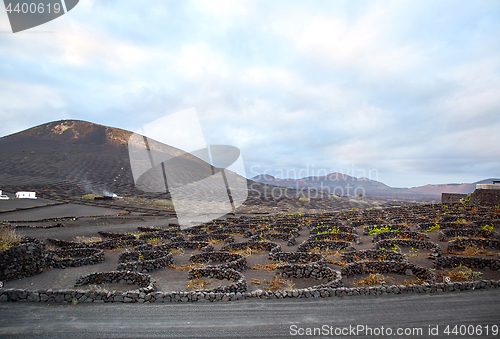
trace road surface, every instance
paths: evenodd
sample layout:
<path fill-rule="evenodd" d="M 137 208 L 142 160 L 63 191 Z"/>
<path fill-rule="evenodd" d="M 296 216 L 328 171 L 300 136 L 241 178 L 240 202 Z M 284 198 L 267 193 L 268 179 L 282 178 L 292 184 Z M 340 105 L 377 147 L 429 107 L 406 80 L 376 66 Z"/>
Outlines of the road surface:
<path fill-rule="evenodd" d="M 145 337 L 168 338 L 265 338 L 306 337 L 307 331 L 322 330 L 323 337 L 342 338 L 356 333 L 358 338 L 500 338 L 500 332 L 495 337 L 492 333 L 492 325 L 500 325 L 500 290 L 451 293 L 369 296 L 317 299 L 245 300 L 228 303 L 130 304 L 115 303 L 111 304 L 83 304 L 75 305 L 24 303 L 0 303 L 0 337 L 57 338 L 128 338 Z M 443 334 L 448 324 L 451 331 L 455 325 L 472 325 L 481 325 L 482 333 L 474 332 L 472 336 L 449 335 Z M 439 330 L 437 337 L 429 335 L 429 325 L 433 331 Z M 401 337 L 395 332 L 402 328 Z M 352 332 L 353 327 L 362 331 Z M 387 335 L 389 328 L 393 335 Z M 347 336 L 341 334 L 342 329 Z"/>

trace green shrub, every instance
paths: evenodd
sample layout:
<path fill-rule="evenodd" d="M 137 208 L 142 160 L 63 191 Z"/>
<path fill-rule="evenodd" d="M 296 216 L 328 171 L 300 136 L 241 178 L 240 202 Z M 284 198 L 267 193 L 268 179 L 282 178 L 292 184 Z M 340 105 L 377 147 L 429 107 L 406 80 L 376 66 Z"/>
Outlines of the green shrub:
<path fill-rule="evenodd" d="M 468 193 L 466 197 L 461 199 L 460 200 L 461 203 L 465 205 L 469 205 L 471 197 L 471 193 Z"/>

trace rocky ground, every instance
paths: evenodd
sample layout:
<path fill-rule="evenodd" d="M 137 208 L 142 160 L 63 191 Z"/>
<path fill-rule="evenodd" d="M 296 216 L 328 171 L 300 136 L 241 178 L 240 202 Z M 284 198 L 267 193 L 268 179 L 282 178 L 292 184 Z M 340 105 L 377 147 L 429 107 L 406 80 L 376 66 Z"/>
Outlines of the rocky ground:
<path fill-rule="evenodd" d="M 298 265 L 318 265 L 332 272 L 342 273 L 341 284 L 347 287 L 409 285 L 440 281 L 449 277 L 449 281 L 500 280 L 499 247 L 500 209 L 459 205 L 424 204 L 410 203 L 390 207 L 392 202 L 376 202 L 334 197 L 319 196 L 308 200 L 284 197 L 276 199 L 271 194 L 267 196 L 260 183 L 247 200 L 236 212 L 194 228 L 182 229 L 178 227 L 172 206 L 155 203 L 160 199 L 141 196 L 99 202 L 75 198 L 55 200 L 70 208 L 64 211 L 54 211 L 53 201 L 39 201 L 29 206 L 14 206 L 13 210 L 4 209 L 0 216 L 7 226 L 21 235 L 36 238 L 46 242 L 48 250 L 86 246 L 102 248 L 98 246 L 114 238 L 131 238 L 157 247 L 167 246 L 173 260 L 169 266 L 147 272 L 156 280 L 156 290 L 165 292 L 190 290 L 191 272 L 198 267 L 217 266 L 224 262 L 201 263 L 197 266 L 189 265 L 191 256 L 205 251 L 184 246 L 190 242 L 211 244 L 211 252 L 228 251 L 241 254 L 246 259 L 246 266 L 240 270 L 247 283 L 247 292 L 277 289 L 301 289 L 316 286 L 326 286 L 334 280 L 332 276 L 321 275 L 317 269 L 297 274 Z M 35 290 L 73 288 L 77 277 L 95 272 L 116 271 L 122 253 L 134 251 L 135 245 L 125 244 L 104 249 L 104 261 L 94 265 L 60 268 L 47 268 L 40 274 L 18 280 L 5 281 L 5 287 Z M 88 289 L 114 291 L 128 291 L 137 286 L 117 283 L 89 284 Z M 276 258 L 275 253 L 299 253 L 320 254 L 312 260 L 292 261 Z M 450 243 L 465 238 L 486 240 L 480 245 L 463 246 L 457 250 L 447 251 Z M 229 286 L 235 281 L 205 277 L 203 289 Z M 388 271 L 370 268 L 383 264 L 388 260 L 405 263 L 404 269 Z M 449 229 L 474 230 L 468 237 L 450 236 L 445 239 L 439 233 Z M 438 265 L 437 258 L 456 257 L 458 263 L 445 268 Z M 478 260 L 477 266 L 465 260 L 461 268 L 462 253 Z M 251 241 L 240 249 L 227 246 Z M 261 249 L 254 243 L 269 243 L 268 249 Z M 373 278 L 376 272 L 379 280 L 369 283 L 363 278 Z M 371 250 L 375 253 L 372 257 L 362 257 Z M 26 219 L 19 218 L 29 211 L 30 217 Z M 275 264 L 290 265 L 288 270 Z M 481 260 L 490 262 L 486 266 L 479 264 Z M 362 271 L 351 268 L 357 263 Z M 71 243 L 55 242 L 51 239 L 63 240 Z M 50 217 L 47 209 L 56 214 Z"/>

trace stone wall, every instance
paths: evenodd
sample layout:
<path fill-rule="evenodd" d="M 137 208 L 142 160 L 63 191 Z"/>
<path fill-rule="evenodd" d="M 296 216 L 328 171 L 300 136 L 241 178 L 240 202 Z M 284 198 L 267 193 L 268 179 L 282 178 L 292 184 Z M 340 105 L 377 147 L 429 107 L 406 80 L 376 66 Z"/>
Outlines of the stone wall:
<path fill-rule="evenodd" d="M 276 243 L 268 241 L 249 241 L 247 242 L 241 242 L 229 244 L 222 247 L 221 251 L 240 250 L 244 250 L 248 248 L 273 252 L 282 252 L 281 246 Z"/>
<path fill-rule="evenodd" d="M 429 236 L 423 233 L 410 231 L 393 231 L 391 232 L 382 232 L 376 233 L 373 237 L 372 242 L 376 242 L 387 239 L 409 239 L 423 241 L 429 241 Z"/>
<path fill-rule="evenodd" d="M 476 189 L 471 195 L 470 204 L 474 206 L 474 205 L 483 206 L 495 206 L 500 205 L 500 189 L 494 189 L 496 190 L 488 189 Z"/>
<path fill-rule="evenodd" d="M 360 261 L 408 261 L 407 257 L 403 254 L 388 250 L 366 249 L 366 250 L 343 252 L 341 255 L 341 260 L 350 263 Z"/>
<path fill-rule="evenodd" d="M 104 272 L 92 273 L 85 276 L 79 278 L 75 284 L 75 288 L 76 287 L 87 285 L 107 283 L 117 283 L 135 285 L 141 286 L 140 287 L 137 292 L 150 293 L 156 289 L 154 285 L 155 281 L 150 275 L 136 272 L 124 271 L 112 271 L 110 272 Z"/>
<path fill-rule="evenodd" d="M 41 273 L 46 266 L 45 245 L 37 239 L 25 237 L 20 241 L 18 246 L 14 246 L 0 252 L 0 267 L 2 268 L 0 271 L 0 281 L 5 281 L 23 278 Z"/>
<path fill-rule="evenodd" d="M 155 292 L 147 293 L 135 291 L 121 292 L 115 292 L 84 290 L 43 290 L 31 291 L 23 289 L 0 289 L 0 302 L 11 301 L 30 302 L 65 303 L 87 303 L 91 302 L 98 303 L 108 302 L 141 303 L 210 302 L 223 302 L 250 299 L 319 298 L 352 296 L 369 295 L 410 294 L 410 293 L 429 294 L 449 292 L 496 289 L 500 287 L 500 280 L 479 280 L 474 282 L 429 283 L 406 285 L 378 286 L 369 286 L 348 288 L 344 287 L 329 287 L 266 291 L 258 290 L 251 292 L 231 292 L 227 293 L 202 291 L 170 292 Z"/>
<path fill-rule="evenodd" d="M 292 263 L 305 263 L 303 262 L 314 263 L 322 266 L 326 266 L 326 257 L 319 253 L 297 252 L 274 252 L 269 255 L 269 259 L 276 261 L 280 261 Z"/>
<path fill-rule="evenodd" d="M 262 239 L 274 241 L 278 240 L 287 241 L 287 246 L 292 246 L 296 244 L 296 237 L 294 234 L 290 233 L 258 233 L 250 238 L 251 241 L 255 241 L 256 242 L 261 240 Z"/>
<path fill-rule="evenodd" d="M 55 268 L 78 267 L 86 265 L 94 265 L 100 263 L 104 261 L 104 252 L 102 249 L 90 248 L 65 248 L 63 249 L 59 249 L 51 250 L 47 251 L 46 265 L 51 268 Z"/>
<path fill-rule="evenodd" d="M 247 267 L 247 261 L 245 256 L 238 254 L 222 251 L 218 252 L 211 252 L 195 254 L 190 257 L 189 262 L 198 262 L 207 263 L 211 266 L 216 266 L 222 268 L 229 268 L 233 269 L 237 271 L 241 271 Z M 211 264 L 214 262 L 221 262 L 221 264 Z"/>
<path fill-rule="evenodd" d="M 335 233 L 315 234 L 311 234 L 309 238 L 309 240 L 328 240 L 345 241 L 354 242 L 358 244 L 360 244 L 360 236 L 356 234 L 339 232 L 340 233 Z"/>
<path fill-rule="evenodd" d="M 451 193 L 442 193 L 442 196 L 441 203 L 445 204 L 454 203 L 460 202 L 460 199 L 464 198 L 468 195 L 467 194 Z"/>
<path fill-rule="evenodd" d="M 233 235 L 227 234 L 217 234 L 207 233 L 209 234 L 204 234 L 194 235 L 188 238 L 188 241 L 209 241 L 207 240 L 223 241 L 226 243 L 231 243 L 235 242 L 235 239 Z"/>
<path fill-rule="evenodd" d="M 327 279 L 327 283 L 315 286 L 312 287 L 316 289 L 324 287 L 339 287 L 343 285 L 341 279 L 342 277 L 340 272 L 331 268 L 315 263 L 310 264 L 287 264 L 279 265 L 275 268 L 282 273 L 282 277 L 286 278 L 290 277 L 295 278 L 309 278 L 319 280 Z"/>
<path fill-rule="evenodd" d="M 133 247 L 144 244 L 145 242 L 141 240 L 135 239 L 130 239 L 114 238 L 110 240 L 101 241 L 93 242 L 74 242 L 55 239 L 48 238 L 47 242 L 56 246 L 64 248 L 95 248 L 107 250 L 112 250 L 120 248 L 129 247 Z"/>
<path fill-rule="evenodd" d="M 117 270 L 138 271 L 136 272 L 146 273 L 155 270 L 167 267 L 173 263 L 173 254 L 167 251 L 155 250 L 137 250 L 137 248 L 132 252 L 128 250 L 124 253 L 120 254 L 119 259 L 120 264 L 118 265 Z"/>
<path fill-rule="evenodd" d="M 387 231 L 410 231 L 410 229 L 408 226 L 402 225 L 382 224 L 378 224 L 373 225 L 364 227 L 363 231 L 363 235 L 369 235 L 372 230 L 376 228 L 380 229 L 383 228 L 387 228 Z"/>
<path fill-rule="evenodd" d="M 439 245 L 429 241 L 409 240 L 390 239 L 388 240 L 382 240 L 375 243 L 374 244 L 375 249 L 385 249 L 392 248 L 396 246 L 401 247 L 413 248 L 422 249 L 428 249 L 433 257 L 437 257 L 442 255 L 442 251 Z"/>
<path fill-rule="evenodd" d="M 445 242 L 450 238 L 459 236 L 462 237 L 480 237 L 498 240 L 500 240 L 500 235 L 496 232 L 487 230 L 470 228 L 466 228 L 462 229 L 446 229 L 439 231 L 438 237 L 438 241 Z"/>
<path fill-rule="evenodd" d="M 403 275 L 414 275 L 419 278 L 424 280 L 429 283 L 432 283 L 436 281 L 436 276 L 431 270 L 417 266 L 406 261 L 365 261 L 361 262 L 355 262 L 345 265 L 341 270 L 342 276 L 348 277 L 359 274 L 368 273 L 382 273 L 380 274 L 393 273 Z"/>
<path fill-rule="evenodd" d="M 353 248 L 351 242 L 345 241 L 336 241 L 314 240 L 307 240 L 298 246 L 297 251 L 300 252 L 308 252 L 314 249 L 319 249 L 320 251 L 325 250 L 344 250 L 349 251 Z"/>
<path fill-rule="evenodd" d="M 489 239 L 469 238 L 462 238 L 454 240 L 448 242 L 448 246 L 447 251 L 463 250 L 466 247 L 487 248 L 498 249 L 500 250 L 500 240 Z"/>
<path fill-rule="evenodd" d="M 470 268 L 477 268 L 482 269 L 488 267 L 492 270 L 500 270 L 500 259 L 496 258 L 484 258 L 472 256 L 455 255 L 453 256 L 443 256 L 435 259 L 433 263 L 433 267 L 440 269 L 449 267 L 454 268 L 461 265 L 466 266 Z"/>
<path fill-rule="evenodd" d="M 218 286 L 214 288 L 210 289 L 206 289 L 196 290 L 196 292 L 218 292 L 229 293 L 246 292 L 247 288 L 247 284 L 246 279 L 241 273 L 233 269 L 220 267 L 221 266 L 210 266 L 212 267 L 199 268 L 195 268 L 191 269 L 188 273 L 188 279 L 208 277 L 217 279 L 222 280 L 224 279 L 235 282 L 233 284 L 226 286 Z"/>
<path fill-rule="evenodd" d="M 341 226 L 324 226 L 314 227 L 310 229 L 310 234 L 330 233 L 334 234 L 339 232 L 348 233 L 358 234 L 356 230 L 350 226 L 345 226 L 339 225 Z"/>

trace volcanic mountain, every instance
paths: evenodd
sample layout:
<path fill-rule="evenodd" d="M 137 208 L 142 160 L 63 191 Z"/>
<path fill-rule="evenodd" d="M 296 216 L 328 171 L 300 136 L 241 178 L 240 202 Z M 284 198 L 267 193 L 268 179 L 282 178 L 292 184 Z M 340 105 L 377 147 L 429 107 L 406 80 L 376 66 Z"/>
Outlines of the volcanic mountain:
<path fill-rule="evenodd" d="M 117 194 L 145 194 L 135 187 L 129 159 L 128 142 L 132 132 L 117 128 L 108 127 L 84 121 L 74 120 L 61 120 L 34 127 L 27 130 L 0 138 L 0 189 L 11 191 L 26 189 L 33 190 L 45 196 L 53 195 L 52 191 L 65 192 L 67 196 L 80 196 L 85 193 L 93 192 L 106 195 Z M 214 170 L 212 166 L 198 158 L 173 147 L 156 142 L 150 142 L 150 148 L 177 158 L 176 165 L 179 172 L 185 173 L 186 178 L 185 182 L 196 181 Z"/>

